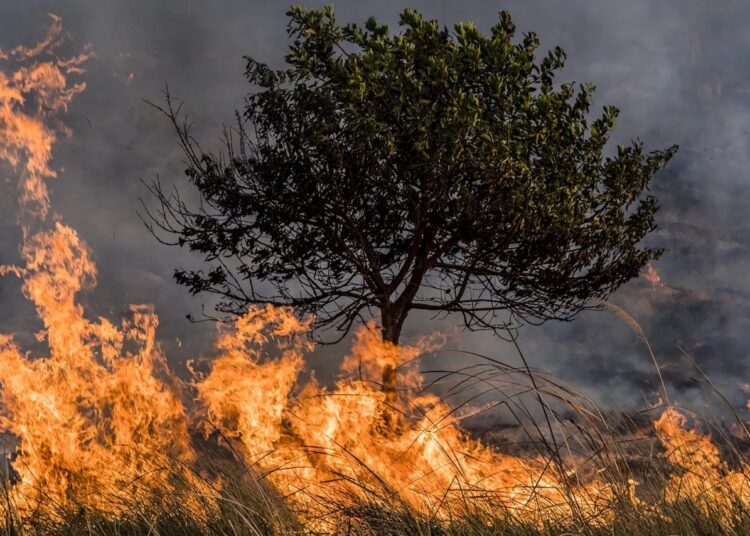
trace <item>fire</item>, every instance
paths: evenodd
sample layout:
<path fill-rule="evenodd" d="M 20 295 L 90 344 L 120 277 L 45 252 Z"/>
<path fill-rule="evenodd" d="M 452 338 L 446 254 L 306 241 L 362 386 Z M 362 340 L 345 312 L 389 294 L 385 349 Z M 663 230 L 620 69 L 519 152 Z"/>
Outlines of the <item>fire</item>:
<path fill-rule="evenodd" d="M 52 23 L 46 37 L 33 47 L 19 46 L 6 53 L 0 50 L 0 60 L 19 64 L 13 72 L 0 71 L 0 161 L 4 161 L 14 168 L 23 167 L 23 176 L 20 182 L 20 200 L 22 209 L 44 218 L 49 208 L 49 195 L 45 180 L 56 177 L 56 173 L 50 166 L 53 146 L 57 137 L 54 129 L 48 126 L 47 121 L 52 114 L 66 111 L 73 98 L 87 88 L 84 82 L 70 84 L 65 75 L 84 73 L 82 65 L 93 56 L 93 49 L 88 45 L 82 53 L 69 58 L 60 59 L 55 56 L 55 51 L 66 41 L 60 17 L 51 14 Z M 60 125 L 63 134 L 69 132 Z"/>
<path fill-rule="evenodd" d="M 48 227 L 49 194 L 44 181 L 57 175 L 49 165 L 56 132 L 46 123 L 51 110 L 65 112 L 72 98 L 86 87 L 84 83 L 69 84 L 65 75 L 82 73 L 82 63 L 93 54 L 89 51 L 69 59 L 39 59 L 52 54 L 66 40 L 59 17 L 53 16 L 48 36 L 34 47 L 17 47 L 1 58 L 15 61 L 21 64 L 13 73 L 0 72 L 0 158 L 20 174 L 20 204 L 24 237 L 22 266 L 0 266 L 0 273 L 12 273 L 23 279 L 22 292 L 35 306 L 44 328 L 36 335 L 49 346 L 49 356 L 31 358 L 6 335 L 0 337 L 0 376 L 2 380 L 0 425 L 19 441 L 12 464 L 20 479 L 14 489 L 14 502 L 21 511 L 76 504 L 105 511 L 118 511 L 118 502 L 143 490 L 168 489 L 170 484 L 164 460 L 189 461 L 193 455 L 189 442 L 188 417 L 155 338 L 158 319 L 148 306 L 131 306 L 131 317 L 116 325 L 105 319 L 89 320 L 77 300 L 79 293 L 95 285 L 96 269 L 89 250 L 73 229 L 60 222 Z M 32 227 L 49 228 L 31 233 Z"/>
<path fill-rule="evenodd" d="M 666 287 L 662 281 L 661 275 L 658 269 L 654 267 L 651 263 L 649 263 L 644 273 L 642 273 L 643 278 L 647 280 L 651 285 L 654 289 L 660 289 Z"/>
<path fill-rule="evenodd" d="M 269 342 L 269 337 L 288 337 L 304 330 L 306 326 L 284 310 L 271 307 L 264 309 L 251 311 L 219 336 L 216 345 L 219 355 L 214 362 L 211 374 L 197 384 L 197 392 L 206 405 L 208 419 L 204 424 L 205 431 L 211 433 L 215 425 L 228 437 L 241 438 L 251 463 L 261 458 L 271 456 L 282 434 L 283 421 L 289 398 L 303 365 L 303 358 L 299 346 L 289 342 L 282 345 L 282 354 L 278 358 L 261 362 L 259 349 Z"/>
<path fill-rule="evenodd" d="M 6 336 L 0 347 L 0 375 L 3 379 L 1 426 L 19 439 L 14 466 L 20 477 L 17 502 L 24 508 L 40 508 L 53 496 L 58 504 L 76 503 L 106 511 L 114 508 L 113 503 L 121 493 L 138 493 L 131 485 L 169 487 L 164 468 L 166 457 L 187 461 L 192 457 L 187 430 L 187 417 L 177 392 L 157 376 L 167 374 L 165 358 L 155 341 L 157 318 L 148 306 L 131 306 L 132 317 L 117 326 L 104 319 L 89 321 L 75 298 L 79 291 L 94 283 L 95 272 L 88 250 L 73 230 L 59 223 L 52 230 L 34 235 L 22 249 L 26 265 L 16 269 L 24 278 L 23 292 L 35 305 L 45 328 L 37 336 L 46 340 L 50 349 L 49 357 L 30 359 Z"/>
<path fill-rule="evenodd" d="M 115 517 L 127 509 L 127 503 L 153 496 L 175 496 L 199 515 L 199 496 L 219 513 L 216 490 L 222 486 L 222 476 L 200 474 L 194 432 L 233 448 L 255 478 L 269 480 L 308 525 L 321 530 L 344 509 L 363 503 L 406 505 L 432 519 L 450 519 L 454 514 L 491 515 L 500 508 L 523 521 L 540 525 L 556 519 L 580 518 L 599 526 L 611 522 L 615 502 L 624 498 L 600 473 L 588 479 L 578 476 L 585 462 L 574 457 L 558 465 L 541 456 L 505 454 L 470 436 L 462 427 L 456 409 L 424 389 L 418 356 L 441 347 L 444 341 L 437 334 L 400 347 L 381 340 L 374 322 L 359 328 L 333 388 L 299 380 L 311 345 L 304 336 L 310 324 L 287 309 L 271 307 L 252 309 L 234 323 L 220 325 L 215 347 L 216 355 L 205 374 L 196 372 L 189 386 L 179 381 L 170 371 L 156 337 L 158 319 L 151 306 L 131 305 L 129 317 L 117 322 L 88 318 L 79 295 L 96 285 L 97 271 L 91 252 L 73 228 L 49 219 L 50 200 L 46 181 L 57 176 L 50 163 L 57 134 L 70 132 L 55 119 L 86 86 L 67 79 L 82 74 L 84 63 L 94 55 L 91 49 L 64 60 L 54 54 L 67 41 L 59 17 L 53 16 L 49 34 L 36 45 L 0 53 L 0 61 L 13 67 L 0 73 L 0 159 L 19 176 L 19 222 L 24 232 L 20 265 L 0 267 L 0 274 L 20 277 L 23 295 L 35 305 L 42 327 L 36 337 L 48 347 L 47 355 L 31 357 L 10 335 L 0 335 L 0 428 L 15 439 L 10 463 L 17 474 L 9 500 L 22 518 L 73 505 Z M 673 471 L 663 485 L 663 498 L 672 503 L 687 499 L 729 509 L 728 495 L 748 503 L 746 467 L 730 468 L 709 436 L 688 427 L 685 416 L 670 406 L 653 424 Z M 384 366 L 399 370 L 396 396 L 384 393 L 379 384 Z M 624 499 L 643 506 L 630 479 Z M 654 286 L 663 285 L 651 266 L 645 276 Z"/>
<path fill-rule="evenodd" d="M 721 509 L 728 515 L 738 501 L 747 507 L 750 503 L 750 482 L 747 475 L 750 474 L 750 467 L 743 461 L 740 470 L 733 470 L 722 459 L 718 448 L 708 435 L 696 429 L 688 429 L 686 416 L 673 407 L 668 407 L 654 424 L 657 435 L 666 449 L 666 458 L 675 469 L 665 484 L 664 495 L 667 501 L 674 502 L 685 500 L 693 500 L 706 509 Z"/>
<path fill-rule="evenodd" d="M 584 511 L 588 517 L 601 515 L 613 492 L 602 482 L 578 489 L 571 498 L 557 473 L 540 459 L 523 459 L 499 453 L 469 436 L 460 428 L 451 408 L 433 394 L 418 394 L 422 383 L 415 358 L 435 342 L 429 338 L 421 341 L 421 346 L 397 346 L 382 341 L 373 323 L 356 331 L 352 352 L 343 362 L 341 376 L 331 391 L 312 382 L 292 397 L 294 381 L 303 365 L 301 337 L 291 338 L 295 333 L 301 336 L 306 326 L 293 320 L 291 311 L 272 308 L 251 311 L 229 332 L 220 336 L 219 347 L 224 353 L 215 360 L 210 374 L 196 384 L 202 401 L 206 404 L 211 421 L 225 436 L 239 442 L 248 463 L 271 480 L 282 493 L 303 510 L 321 517 L 320 505 L 339 508 L 348 496 L 370 501 L 385 496 L 405 501 L 412 507 L 437 518 L 466 509 L 467 498 L 474 509 L 502 505 L 524 518 L 543 522 L 539 516 L 571 516 L 571 507 Z M 393 407 L 386 408 L 386 397 L 375 380 L 386 362 L 400 367 L 400 396 Z M 398 431 L 384 430 L 383 415 L 386 409 L 396 410 L 402 424 Z M 282 357 L 273 360 L 264 355 L 268 338 L 280 341 Z M 251 326 L 260 331 L 247 331 Z"/>

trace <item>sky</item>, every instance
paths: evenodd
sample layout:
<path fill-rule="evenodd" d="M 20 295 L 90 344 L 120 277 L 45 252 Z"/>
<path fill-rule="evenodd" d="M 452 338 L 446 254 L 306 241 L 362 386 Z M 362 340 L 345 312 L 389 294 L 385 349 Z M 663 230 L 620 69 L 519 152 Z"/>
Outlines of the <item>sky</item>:
<path fill-rule="evenodd" d="M 622 110 L 613 142 L 641 138 L 648 149 L 662 149 L 676 142 L 681 151 L 651 185 L 662 205 L 658 231 L 648 241 L 667 250 L 655 266 L 662 275 L 663 287 L 641 278 L 626 284 L 611 299 L 637 320 L 651 345 L 673 399 L 699 410 L 711 399 L 700 385 L 701 368 L 736 406 L 748 400 L 750 320 L 750 34 L 744 27 L 750 18 L 750 3 L 742 0 L 703 1 L 691 0 L 562 0 L 365 2 L 352 0 L 333 3 L 339 20 L 361 22 L 372 15 L 396 29 L 399 11 L 410 6 L 445 25 L 471 20 L 485 31 L 496 21 L 499 9 L 509 10 L 520 32 L 536 31 L 544 50 L 560 45 L 569 55 L 561 80 L 596 84 L 595 107 L 613 104 Z M 183 184 L 183 159 L 170 124 L 146 102 L 163 103 L 166 83 L 174 96 L 183 99 L 197 136 L 206 144 L 216 143 L 249 89 L 243 77 L 245 54 L 281 68 L 286 48 L 286 2 L 221 0 L 210 2 L 178 0 L 147 1 L 7 0 L 0 3 L 0 50 L 33 43 L 45 34 L 51 12 L 61 16 L 74 52 L 91 42 L 96 53 L 82 78 L 88 89 L 74 100 L 65 121 L 74 134 L 59 141 L 52 161 L 60 176 L 51 186 L 53 208 L 92 248 L 99 268 L 98 287 L 81 298 L 90 314 L 119 318 L 131 303 L 153 303 L 161 319 L 159 335 L 175 370 L 184 372 L 185 359 L 209 355 L 216 326 L 190 323 L 185 316 L 211 304 L 204 297 L 191 295 L 171 279 L 174 267 L 199 266 L 200 258 L 156 242 L 137 217 L 140 200 L 149 196 L 142 182 L 158 177 L 168 184 Z M 631 326 L 611 310 L 582 313 L 574 322 L 522 328 L 519 343 L 528 362 L 571 383 L 608 408 L 636 409 L 659 399 L 658 376 L 645 344 Z M 449 332 L 449 345 L 517 363 L 515 350 L 490 334 L 461 331 L 456 317 L 437 321 L 415 314 L 404 327 L 404 339 L 439 329 Z M 13 333 L 31 348 L 40 325 L 14 279 L 0 279 L 0 333 Z M 16 191 L 3 179 L 0 194 L 0 265 L 18 261 L 19 233 L 11 199 Z M 308 361 L 321 379 L 331 380 L 346 346 L 320 348 Z M 441 357 L 445 366 L 460 366 L 467 357 Z"/>

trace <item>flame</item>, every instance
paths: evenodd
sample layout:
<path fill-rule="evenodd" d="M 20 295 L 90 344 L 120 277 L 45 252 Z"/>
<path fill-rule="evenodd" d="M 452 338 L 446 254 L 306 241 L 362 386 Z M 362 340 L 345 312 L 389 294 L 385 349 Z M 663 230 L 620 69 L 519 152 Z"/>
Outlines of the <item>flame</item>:
<path fill-rule="evenodd" d="M 83 52 L 72 57 L 61 59 L 54 56 L 55 51 L 65 42 L 60 16 L 50 15 L 52 23 L 46 37 L 33 47 L 19 46 L 7 53 L 0 52 L 0 61 L 11 61 L 19 65 L 10 74 L 0 69 L 0 161 L 4 161 L 14 168 L 22 167 L 24 172 L 20 185 L 20 204 L 23 209 L 43 218 L 49 209 L 49 195 L 45 180 L 56 177 L 56 172 L 50 166 L 53 146 L 57 137 L 54 129 L 47 125 L 47 119 L 52 113 L 67 112 L 69 104 L 75 96 L 85 90 L 85 82 L 69 84 L 66 75 L 84 73 L 82 65 L 94 55 L 92 47 L 86 46 Z M 63 133 L 70 132 L 59 124 Z"/>
<path fill-rule="evenodd" d="M 282 423 L 290 394 L 303 365 L 303 358 L 298 345 L 290 344 L 282 345 L 283 352 L 280 357 L 261 364 L 258 348 L 267 343 L 270 337 L 285 337 L 301 332 L 306 328 L 306 324 L 298 321 L 284 310 L 270 307 L 260 310 L 252 310 L 219 336 L 216 346 L 220 353 L 213 365 L 211 374 L 196 385 L 199 396 L 206 404 L 209 418 L 203 426 L 210 433 L 216 425 L 226 436 L 241 438 L 251 461 L 271 454 L 282 433 Z"/>
<path fill-rule="evenodd" d="M 0 375 L 3 379 L 1 426 L 21 440 L 13 463 L 22 480 L 16 488 L 19 505 L 33 509 L 48 503 L 50 496 L 59 504 L 75 503 L 107 511 L 121 488 L 129 495 L 134 492 L 131 485 L 168 488 L 168 479 L 163 469 L 165 456 L 188 462 L 193 455 L 188 440 L 187 417 L 177 392 L 157 375 L 166 372 L 165 358 L 154 340 L 158 319 L 148 306 L 131 306 L 132 317 L 116 326 L 104 319 L 93 322 L 86 319 L 76 297 L 79 291 L 93 284 L 95 272 L 88 250 L 73 230 L 59 223 L 53 229 L 33 236 L 23 248 L 25 266 L 17 269 L 24 277 L 23 292 L 35 305 L 45 328 L 37 335 L 46 340 L 50 349 L 50 356 L 32 359 L 24 355 L 8 336 L 0 344 Z"/>
<path fill-rule="evenodd" d="M 280 491 L 303 510 L 308 508 L 318 518 L 320 505 L 342 505 L 348 496 L 366 499 L 386 494 L 407 502 L 412 507 L 438 517 L 464 509 L 466 500 L 471 499 L 472 507 L 501 504 L 525 518 L 542 522 L 541 516 L 570 516 L 572 507 L 585 511 L 588 516 L 600 515 L 613 493 L 603 482 L 576 490 L 573 506 L 558 475 L 544 461 L 504 455 L 471 438 L 460 428 L 451 408 L 432 393 L 399 398 L 395 407 L 406 425 L 395 433 L 382 429 L 386 398 L 375 380 L 385 363 L 400 367 L 398 392 L 420 392 L 421 380 L 415 357 L 434 345 L 434 339 L 425 338 L 416 346 L 397 346 L 381 340 L 374 325 L 362 326 L 355 335 L 352 351 L 342 364 L 341 377 L 331 391 L 312 381 L 292 397 L 294 382 L 304 363 L 301 346 L 289 335 L 302 334 L 307 325 L 294 321 L 292 311 L 271 308 L 252 311 L 231 330 L 222 334 L 218 346 L 225 352 L 214 361 L 211 372 L 196 385 L 206 407 L 211 421 L 225 437 L 239 441 L 247 462 L 269 477 Z M 282 357 L 270 360 L 263 354 L 267 340 L 281 338 Z"/>
<path fill-rule="evenodd" d="M 719 510 L 729 516 L 738 501 L 746 507 L 750 504 L 750 483 L 747 476 L 750 472 L 750 468 L 744 460 L 738 470 L 732 470 L 720 455 L 719 449 L 708 435 L 696 429 L 689 429 L 687 417 L 670 405 L 654 423 L 656 433 L 666 450 L 666 459 L 675 469 L 665 484 L 664 494 L 666 500 L 673 503 L 686 500 L 692 500 L 707 510 Z"/>
<path fill-rule="evenodd" d="M 116 325 L 105 319 L 88 320 L 77 296 L 96 283 L 96 269 L 89 250 L 74 230 L 58 221 L 50 228 L 31 234 L 31 226 L 46 227 L 50 196 L 44 181 L 57 175 L 50 165 L 56 130 L 47 124 L 50 112 L 66 112 L 73 97 L 85 89 L 85 83 L 69 84 L 66 75 L 83 73 L 82 64 L 93 55 L 89 47 L 83 53 L 68 59 L 39 59 L 53 54 L 66 41 L 60 18 L 53 15 L 48 35 L 34 47 L 17 47 L 1 58 L 21 64 L 10 74 L 0 71 L 0 158 L 20 174 L 20 204 L 24 234 L 21 266 L 0 266 L 0 274 L 14 274 L 23 279 L 22 292 L 35 306 L 43 328 L 36 336 L 50 348 L 48 356 L 31 358 L 18 347 L 11 336 L 0 336 L 0 376 L 2 380 L 0 426 L 19 440 L 12 463 L 21 481 L 14 487 L 14 501 L 22 511 L 35 511 L 54 505 L 76 504 L 104 511 L 117 511 L 118 501 L 147 489 L 168 489 L 171 481 L 164 467 L 166 458 L 187 462 L 193 458 L 188 431 L 188 417 L 172 378 L 168 378 L 165 358 L 154 338 L 159 320 L 149 306 L 131 306 L 131 317 Z"/>

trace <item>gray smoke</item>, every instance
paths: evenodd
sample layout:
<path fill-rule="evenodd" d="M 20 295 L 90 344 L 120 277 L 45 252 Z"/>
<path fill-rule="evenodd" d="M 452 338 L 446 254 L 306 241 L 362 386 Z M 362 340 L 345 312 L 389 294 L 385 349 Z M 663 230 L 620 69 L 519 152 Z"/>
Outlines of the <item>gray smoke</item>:
<path fill-rule="evenodd" d="M 691 404 L 703 401 L 698 374 L 680 352 L 682 347 L 736 404 L 744 404 L 748 361 L 749 267 L 750 183 L 747 179 L 750 135 L 750 38 L 744 26 L 750 18 L 750 3 L 737 0 L 714 2 L 691 0 L 572 1 L 536 0 L 439 2 L 351 1 L 335 2 L 339 19 L 361 21 L 371 14 L 396 26 L 398 12 L 408 5 L 446 24 L 473 19 L 485 30 L 495 21 L 498 9 L 509 9 L 520 31 L 538 31 L 544 48 L 561 45 L 569 55 L 563 79 L 597 84 L 597 105 L 614 104 L 622 109 L 616 143 L 640 137 L 650 149 L 680 143 L 681 151 L 653 186 L 663 205 L 653 243 L 668 250 L 657 266 L 668 288 L 654 289 L 641 279 L 625 286 L 613 299 L 639 321 L 662 364 L 674 398 Z M 214 328 L 209 324 L 190 324 L 183 315 L 199 312 L 206 298 L 190 296 L 170 278 L 175 265 L 196 265 L 201 259 L 156 243 L 136 217 L 139 198 L 147 194 L 139 180 L 159 176 L 167 183 L 181 178 L 182 158 L 169 124 L 142 100 L 162 102 L 165 82 L 176 96 L 184 99 L 198 135 L 208 144 L 216 141 L 246 92 L 243 75 L 245 53 L 280 67 L 286 48 L 286 6 L 283 2 L 227 0 L 209 3 L 189 0 L 88 2 L 72 0 L 0 3 L 0 49 L 34 41 L 45 32 L 48 11 L 58 13 L 75 41 L 71 49 L 93 42 L 97 55 L 84 78 L 89 88 L 75 100 L 66 121 L 75 135 L 59 142 L 54 164 L 64 171 L 52 187 L 54 207 L 93 248 L 99 267 L 99 287 L 83 298 L 93 314 L 120 316 L 129 303 L 153 303 L 161 316 L 161 337 L 178 371 L 186 358 L 209 353 Z M 611 311 L 582 314 L 575 322 L 521 330 L 521 345 L 530 363 L 568 380 L 607 405 L 623 409 L 655 400 L 659 390 L 654 367 L 639 337 Z M 14 280 L 0 280 L 0 332 L 15 332 L 23 342 L 40 326 Z M 16 260 L 19 233 L 15 230 L 11 187 L 4 183 L 0 201 L 0 264 Z M 460 332 L 452 344 L 517 362 L 512 347 L 489 334 Z M 332 376 L 344 347 L 320 349 L 309 363 L 324 379 Z M 454 330 L 457 319 L 438 321 L 416 316 L 408 322 L 406 337 L 441 327 Z"/>

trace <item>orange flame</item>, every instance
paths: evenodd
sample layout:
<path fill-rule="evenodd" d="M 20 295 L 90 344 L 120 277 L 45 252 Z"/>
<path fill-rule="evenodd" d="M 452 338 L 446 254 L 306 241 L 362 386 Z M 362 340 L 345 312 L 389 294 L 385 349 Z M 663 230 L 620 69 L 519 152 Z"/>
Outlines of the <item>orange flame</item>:
<path fill-rule="evenodd" d="M 4 161 L 16 168 L 22 167 L 24 171 L 20 186 L 20 200 L 22 208 L 41 217 L 45 216 L 49 208 L 49 195 L 45 180 L 56 177 L 56 173 L 50 166 L 53 146 L 56 140 L 55 131 L 44 122 L 51 113 L 66 112 L 72 99 L 86 88 L 85 83 L 68 84 L 66 74 L 83 74 L 82 64 L 93 56 L 93 49 L 88 45 L 82 53 L 67 59 L 58 59 L 52 54 L 66 41 L 60 17 L 51 14 L 52 24 L 46 37 L 33 47 L 19 46 L 7 53 L 0 52 L 0 61 L 13 61 L 20 64 L 15 71 L 8 73 L 0 69 L 0 161 Z M 62 128 L 63 133 L 68 133 L 67 129 Z"/>
<path fill-rule="evenodd" d="M 424 339 L 421 346 L 395 346 L 380 339 L 374 324 L 357 330 L 352 353 L 343 361 L 342 377 L 330 391 L 312 382 L 292 398 L 293 384 L 302 367 L 301 347 L 284 340 L 282 357 L 263 361 L 263 344 L 268 339 L 292 335 L 289 326 L 301 335 L 306 325 L 293 323 L 291 311 L 272 308 L 251 311 L 232 331 L 223 333 L 219 345 L 224 352 L 214 363 L 210 374 L 196 384 L 211 418 L 224 437 L 238 439 L 248 462 L 262 473 L 268 473 L 275 486 L 301 508 L 314 510 L 322 505 L 340 505 L 344 497 L 357 496 L 364 499 L 385 494 L 404 501 L 418 509 L 438 516 L 465 508 L 466 499 L 474 499 L 474 506 L 499 503 L 527 518 L 571 514 L 571 506 L 562 481 L 540 460 L 527 460 L 501 454 L 466 435 L 458 425 L 451 408 L 430 393 L 399 399 L 397 410 L 410 425 L 394 434 L 382 431 L 385 396 L 373 380 L 385 363 L 402 365 L 400 391 L 413 391 L 422 384 L 415 359 L 432 340 Z M 596 516 L 613 495 L 605 484 L 595 484 L 575 494 L 576 507 Z M 247 332 L 250 325 L 263 332 Z"/>
<path fill-rule="evenodd" d="M 649 263 L 644 273 L 642 273 L 642 277 L 650 283 L 653 288 L 658 289 L 664 288 L 665 286 L 662 280 L 659 270 Z"/>
<path fill-rule="evenodd" d="M 50 111 L 65 112 L 73 97 L 85 89 L 85 83 L 69 85 L 65 75 L 82 73 L 81 64 L 93 54 L 90 50 L 67 60 L 38 58 L 52 54 L 65 40 L 60 18 L 53 15 L 49 35 L 34 47 L 17 47 L 1 58 L 22 63 L 11 75 L 0 71 L 0 158 L 20 172 L 20 205 L 24 218 L 23 266 L 0 267 L 0 273 L 13 273 L 23 279 L 23 293 L 35 306 L 44 328 L 36 335 L 49 345 L 49 356 L 33 359 L 23 353 L 9 336 L 0 337 L 0 376 L 2 380 L 0 425 L 19 440 L 13 464 L 21 479 L 14 489 L 16 503 L 24 510 L 73 503 L 105 510 L 113 508 L 112 497 L 135 494 L 134 481 L 141 488 L 168 487 L 169 481 L 163 469 L 165 457 L 188 461 L 193 456 L 189 442 L 187 414 L 171 381 L 159 379 L 167 374 L 165 358 L 154 339 L 158 320 L 148 306 L 131 306 L 132 317 L 117 326 L 104 319 L 88 321 L 76 295 L 95 284 L 96 269 L 88 249 L 74 230 L 58 222 L 51 229 L 30 234 L 28 220 L 32 218 L 43 227 L 49 207 L 49 195 L 44 180 L 57 176 L 50 164 L 52 147 L 56 139 L 55 131 L 45 123 Z"/>
<path fill-rule="evenodd" d="M 750 506 L 750 483 L 747 476 L 750 469 L 744 461 L 740 470 L 733 470 L 721 459 L 719 450 L 709 436 L 696 429 L 688 429 L 686 416 L 670 405 L 654 424 L 657 435 L 666 449 L 666 459 L 671 463 L 675 470 L 666 483 L 664 492 L 666 500 L 673 502 L 689 499 L 694 501 L 706 509 L 722 510 L 728 514 L 737 501 Z"/>
<path fill-rule="evenodd" d="M 186 415 L 178 396 L 170 386 L 157 378 L 157 374 L 167 372 L 164 357 L 155 341 L 157 318 L 148 306 L 132 306 L 132 319 L 124 320 L 119 328 L 103 318 L 94 323 L 86 319 L 75 297 L 81 289 L 93 283 L 95 272 L 87 250 L 73 230 L 58 223 L 52 231 L 37 234 L 24 245 L 25 267 L 18 269 L 24 276 L 24 293 L 35 305 L 45 327 L 38 337 L 46 338 L 50 348 L 50 357 L 29 359 L 5 336 L 0 347 L 0 375 L 3 379 L 2 400 L 4 409 L 0 424 L 20 439 L 15 466 L 22 480 L 17 490 L 21 505 L 40 507 L 52 495 L 60 505 L 72 500 L 87 506 L 105 509 L 112 505 L 109 495 L 146 475 L 148 484 L 166 486 L 168 482 L 162 470 L 163 454 L 187 461 L 192 455 L 188 440 Z"/>

